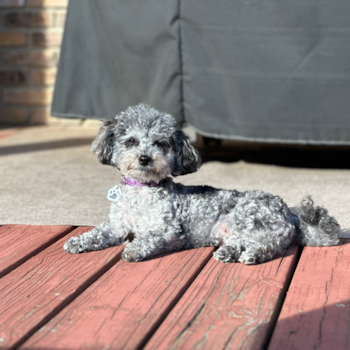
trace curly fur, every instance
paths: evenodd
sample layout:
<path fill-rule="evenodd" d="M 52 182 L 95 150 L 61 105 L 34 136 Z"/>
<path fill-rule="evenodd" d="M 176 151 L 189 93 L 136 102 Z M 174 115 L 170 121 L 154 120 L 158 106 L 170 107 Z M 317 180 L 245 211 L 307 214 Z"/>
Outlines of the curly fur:
<path fill-rule="evenodd" d="M 280 197 L 261 191 L 242 191 L 217 189 L 209 186 L 186 186 L 174 183 L 169 175 L 176 176 L 194 172 L 200 167 L 200 158 L 198 152 L 191 144 L 188 137 L 181 131 L 176 129 L 176 123 L 171 116 L 144 105 L 140 104 L 103 123 L 91 148 L 101 163 L 117 167 L 122 175 L 146 184 L 157 182 L 158 186 L 131 186 L 122 183 L 119 187 L 118 198 L 111 204 L 109 222 L 102 224 L 91 231 L 70 239 L 65 243 L 64 248 L 70 254 L 102 249 L 119 244 L 126 244 L 122 257 L 126 261 L 139 261 L 163 252 L 191 248 L 209 246 L 219 247 L 214 254 L 214 258 L 222 263 L 239 262 L 246 264 L 255 264 L 270 260 L 289 245 L 294 238 L 301 245 L 329 246 L 338 244 L 340 228 L 335 219 L 329 216 L 326 209 L 314 206 L 311 198 L 307 197 L 296 210 L 289 209 Z M 149 160 L 144 162 L 141 158 Z"/>

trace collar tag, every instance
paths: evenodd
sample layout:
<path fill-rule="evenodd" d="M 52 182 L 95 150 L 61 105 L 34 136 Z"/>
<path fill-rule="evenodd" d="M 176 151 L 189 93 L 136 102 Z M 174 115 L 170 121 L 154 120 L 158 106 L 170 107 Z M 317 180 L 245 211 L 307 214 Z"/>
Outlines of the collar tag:
<path fill-rule="evenodd" d="M 117 202 L 122 193 L 121 189 L 120 189 L 119 185 L 116 186 L 108 190 L 107 199 L 113 202 Z"/>

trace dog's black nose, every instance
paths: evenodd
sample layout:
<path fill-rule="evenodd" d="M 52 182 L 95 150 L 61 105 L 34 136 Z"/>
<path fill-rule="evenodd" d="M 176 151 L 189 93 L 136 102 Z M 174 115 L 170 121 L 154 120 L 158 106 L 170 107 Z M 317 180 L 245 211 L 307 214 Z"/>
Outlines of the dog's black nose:
<path fill-rule="evenodd" d="M 140 155 L 139 162 L 142 166 L 144 166 L 148 165 L 151 161 L 152 159 L 149 157 L 145 155 L 142 155 L 141 157 Z"/>

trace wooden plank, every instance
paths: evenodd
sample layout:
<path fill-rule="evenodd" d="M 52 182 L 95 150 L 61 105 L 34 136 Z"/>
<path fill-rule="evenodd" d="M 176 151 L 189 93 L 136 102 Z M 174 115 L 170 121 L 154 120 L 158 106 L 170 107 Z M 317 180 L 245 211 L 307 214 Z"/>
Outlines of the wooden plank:
<path fill-rule="evenodd" d="M 261 349 L 269 338 L 271 330 L 276 319 L 279 305 L 283 298 L 288 285 L 298 257 L 298 250 L 297 246 L 291 246 L 286 252 L 284 256 L 260 265 L 250 266 L 239 264 L 228 264 L 224 265 L 213 260 L 210 261 L 146 345 L 145 349 Z"/>
<path fill-rule="evenodd" d="M 50 322 L 43 327 L 20 348 L 22 349 L 79 349 L 83 348 L 102 349 L 137 349 L 141 348 L 185 291 L 212 255 L 214 248 L 200 248 L 184 251 L 174 252 L 169 254 L 156 257 L 147 261 L 132 263 L 120 261 Z"/>
<path fill-rule="evenodd" d="M 270 350 L 289 349 L 350 349 L 350 343 L 350 267 L 350 244 L 340 246 L 323 248 L 309 247 L 304 248 L 302 255 L 291 284 L 269 347 Z"/>
<path fill-rule="evenodd" d="M 122 246 L 83 254 L 68 254 L 63 249 L 63 245 L 68 237 L 83 233 L 91 228 L 81 226 L 43 251 L 36 255 L 14 270 L 0 280 L 0 349 L 7 349 L 19 345 L 63 308 L 113 265 L 120 257 Z"/>
<path fill-rule="evenodd" d="M 47 247 L 74 229 L 72 226 L 46 226 L 24 225 L 5 225 L 0 228 L 0 277 L 5 275 L 31 257 Z"/>

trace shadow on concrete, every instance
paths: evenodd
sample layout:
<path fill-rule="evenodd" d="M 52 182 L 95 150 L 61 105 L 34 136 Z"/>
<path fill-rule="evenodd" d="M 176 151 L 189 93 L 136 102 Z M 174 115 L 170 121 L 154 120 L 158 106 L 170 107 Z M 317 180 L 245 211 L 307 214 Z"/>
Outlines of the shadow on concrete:
<path fill-rule="evenodd" d="M 339 169 L 350 169 L 350 147 L 321 147 L 311 146 L 299 148 L 287 147 L 275 145 L 273 146 L 261 146 L 256 148 L 249 146 L 226 147 L 218 146 L 206 146 L 197 148 L 202 158 L 203 163 L 210 161 L 235 162 L 242 160 L 252 163 L 266 164 L 302 168 L 319 168 L 324 169 L 328 168 Z"/>
<path fill-rule="evenodd" d="M 232 162 L 236 162 L 242 160 L 252 163 L 276 165 L 282 166 L 306 168 L 337 169 L 350 169 L 350 147 L 340 146 L 331 147 L 321 146 L 302 146 L 264 145 L 243 144 L 239 143 L 235 146 L 220 146 L 222 145 L 196 146 L 202 158 L 203 163 L 211 161 Z M 78 138 L 36 143 L 0 147 L 0 156 L 54 149 L 83 146 L 84 145 L 91 145 L 94 137 L 88 137 L 84 138 Z"/>
<path fill-rule="evenodd" d="M 76 147 L 80 146 L 91 145 L 93 138 L 89 137 L 90 138 L 84 138 L 68 139 L 56 141 L 44 142 L 19 145 L 0 147 L 0 156 L 15 154 L 22 153 L 26 153 L 38 151 L 58 149 L 72 147 Z"/>

